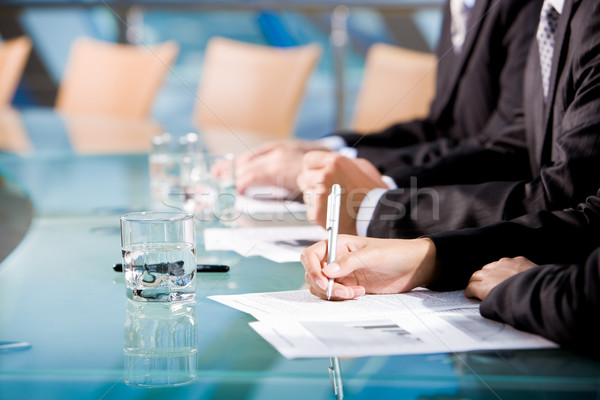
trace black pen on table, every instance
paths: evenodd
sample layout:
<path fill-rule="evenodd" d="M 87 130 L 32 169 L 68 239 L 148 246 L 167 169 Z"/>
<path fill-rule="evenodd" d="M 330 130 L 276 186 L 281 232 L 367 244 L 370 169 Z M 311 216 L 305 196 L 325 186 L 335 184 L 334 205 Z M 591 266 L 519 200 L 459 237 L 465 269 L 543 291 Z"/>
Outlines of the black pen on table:
<path fill-rule="evenodd" d="M 341 188 L 338 184 L 334 184 L 331 189 L 331 193 L 328 197 L 327 217 L 326 228 L 329 232 L 328 243 L 327 249 L 328 253 L 327 261 L 329 265 L 334 262 L 336 258 L 337 248 L 337 239 L 339 228 L 340 202 L 341 200 Z M 330 365 L 328 369 L 333 392 L 337 400 L 340 400 L 344 398 L 340 362 L 338 357 L 330 357 Z M 327 300 L 331 300 L 332 290 L 334 282 L 334 278 L 329 278 L 326 292 Z"/>
<path fill-rule="evenodd" d="M 228 272 L 230 268 L 230 267 L 226 265 L 212 264 L 197 264 L 196 272 Z M 123 266 L 121 263 L 117 263 L 113 265 L 113 267 L 114 271 L 118 272 L 122 272 L 123 270 Z"/>

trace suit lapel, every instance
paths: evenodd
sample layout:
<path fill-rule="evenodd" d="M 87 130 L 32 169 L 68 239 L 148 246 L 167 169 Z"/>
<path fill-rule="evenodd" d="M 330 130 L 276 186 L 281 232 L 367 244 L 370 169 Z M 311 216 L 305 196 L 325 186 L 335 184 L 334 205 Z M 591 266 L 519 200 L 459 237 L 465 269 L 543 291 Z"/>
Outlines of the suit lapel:
<path fill-rule="evenodd" d="M 524 100 L 523 105 L 527 132 L 526 137 L 530 155 L 529 155 L 531 170 L 535 177 L 540 167 L 543 143 L 545 135 L 544 132 L 544 114 L 545 108 L 543 96 L 542 85 L 540 61 L 537 40 L 533 39 L 531 44 L 525 69 L 524 90 Z"/>
<path fill-rule="evenodd" d="M 461 55 L 459 63 L 460 66 L 458 70 L 461 71 L 464 67 L 464 65 L 469 58 L 474 44 L 488 13 L 492 13 L 492 8 L 500 4 L 500 0 L 479 0 L 475 2 L 469 18 L 467 31 L 460 55 Z"/>
<path fill-rule="evenodd" d="M 552 66 L 548 89 L 548 95 L 544 109 L 543 129 L 544 137 L 543 149 L 541 156 L 541 162 L 550 161 L 552 156 L 552 147 L 553 137 L 551 129 L 553 114 L 553 107 L 556 95 L 557 83 L 564 66 L 564 58 L 568 49 L 568 39 L 571 16 L 580 0 L 574 0 L 572 1 L 566 0 L 564 6 L 555 35 L 555 48 L 552 60 Z"/>
<path fill-rule="evenodd" d="M 501 0 L 477 0 L 474 5 L 469 18 L 467 33 L 465 39 L 461 52 L 457 55 L 451 54 L 440 54 L 441 57 L 447 56 L 456 57 L 456 61 L 442 79 L 450 84 L 444 84 L 442 93 L 436 93 L 436 97 L 441 95 L 440 108 L 442 110 L 446 108 L 456 89 L 459 82 L 459 78 L 462 73 L 466 63 L 469 58 L 486 16 L 490 8 Z M 448 22 L 448 48 L 447 53 L 453 52 L 452 47 L 449 20 Z M 451 13 L 448 11 L 448 18 L 451 18 Z"/>

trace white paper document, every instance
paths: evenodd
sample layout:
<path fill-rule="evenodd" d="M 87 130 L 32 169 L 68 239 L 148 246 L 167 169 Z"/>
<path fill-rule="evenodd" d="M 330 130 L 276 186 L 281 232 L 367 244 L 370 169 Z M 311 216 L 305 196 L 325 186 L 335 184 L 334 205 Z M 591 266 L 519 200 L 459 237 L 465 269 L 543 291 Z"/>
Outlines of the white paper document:
<path fill-rule="evenodd" d="M 251 327 L 287 358 L 326 357 L 336 356 L 347 357 L 378 355 L 440 353 L 492 349 L 516 349 L 557 347 L 554 343 L 535 335 L 519 331 L 507 325 L 483 318 L 479 313 L 479 301 L 465 298 L 463 291 L 440 293 L 421 288 L 408 293 L 391 295 L 367 295 L 354 300 L 338 302 L 319 299 L 306 290 L 209 297 L 214 300 L 252 315 L 260 321 L 250 323 Z"/>
<path fill-rule="evenodd" d="M 304 213 L 308 210 L 308 206 L 302 202 L 294 201 L 289 199 L 292 194 L 290 191 L 282 187 L 274 186 L 255 186 L 247 189 L 244 195 L 238 195 L 236 199 L 236 209 L 248 215 L 271 214 Z"/>
<path fill-rule="evenodd" d="M 236 209 L 248 215 L 274 214 L 297 213 L 303 213 L 308 210 L 308 206 L 304 203 L 289 200 L 279 199 L 263 199 L 254 197 L 239 195 L 236 199 Z"/>
<path fill-rule="evenodd" d="M 261 256 L 276 262 L 298 262 L 303 250 L 316 242 L 327 238 L 327 232 L 321 226 L 308 226 L 266 227 L 250 228 L 209 228 L 204 230 L 204 243 L 206 251 L 223 250 L 234 251 L 246 257 L 251 256 Z"/>

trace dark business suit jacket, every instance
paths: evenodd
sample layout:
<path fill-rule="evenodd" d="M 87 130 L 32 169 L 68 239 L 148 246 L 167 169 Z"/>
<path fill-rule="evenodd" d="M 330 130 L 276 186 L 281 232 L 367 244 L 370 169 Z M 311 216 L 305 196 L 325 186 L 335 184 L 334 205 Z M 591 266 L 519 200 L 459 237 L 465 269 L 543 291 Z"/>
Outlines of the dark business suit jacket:
<path fill-rule="evenodd" d="M 450 150 L 462 139 L 488 135 L 495 135 L 523 114 L 522 103 L 523 71 L 530 42 L 535 33 L 535 27 L 542 1 L 538 0 L 477 0 L 471 12 L 468 32 L 461 52 L 457 54 L 453 51 L 450 31 L 451 17 L 448 3 L 444 8 L 444 19 L 441 36 L 437 51 L 439 61 L 437 70 L 436 95 L 431 105 L 428 118 L 394 125 L 379 133 L 367 135 L 349 134 L 343 136 L 349 145 L 357 147 L 359 157 L 367 158 L 383 172 L 399 165 L 417 165 L 443 155 Z M 387 149 L 417 144 L 417 148 L 398 155 Z M 524 146 L 522 135 L 520 139 Z"/>
<path fill-rule="evenodd" d="M 422 189 L 417 188 L 388 191 L 379 201 L 368 229 L 368 235 L 378 237 L 411 237 L 460 228 L 482 226 L 542 210 L 557 210 L 575 206 L 600 187 L 600 132 L 600 3 L 595 0 L 566 0 L 557 31 L 548 99 L 543 100 L 537 41 L 533 41 L 529 54 L 525 75 L 525 130 L 528 146 L 531 179 L 490 181 L 478 184 L 435 186 Z M 499 142 L 492 138 L 484 146 L 492 150 Z M 511 146 L 501 139 L 499 148 Z M 469 168 L 480 169 L 481 165 L 473 164 Z M 445 169 L 453 169 L 450 162 Z"/>
<path fill-rule="evenodd" d="M 583 264 L 542 265 L 516 275 L 506 280 L 493 289 L 480 305 L 480 312 L 485 317 L 504 322 L 521 330 L 539 334 L 562 345 L 600 358 L 600 325 L 597 320 L 600 313 L 600 248 L 597 248 Z"/>
<path fill-rule="evenodd" d="M 595 195 L 590 196 L 576 207 L 554 211 L 545 210 L 530 213 L 509 221 L 502 221 L 481 227 L 455 230 L 436 233 L 427 236 L 434 242 L 436 249 L 436 257 L 439 263 L 438 273 L 429 288 L 436 290 L 451 290 L 464 289 L 473 273 L 489 263 L 504 257 L 524 256 L 537 264 L 568 263 L 584 263 L 587 257 L 595 248 L 600 247 L 600 188 Z"/>

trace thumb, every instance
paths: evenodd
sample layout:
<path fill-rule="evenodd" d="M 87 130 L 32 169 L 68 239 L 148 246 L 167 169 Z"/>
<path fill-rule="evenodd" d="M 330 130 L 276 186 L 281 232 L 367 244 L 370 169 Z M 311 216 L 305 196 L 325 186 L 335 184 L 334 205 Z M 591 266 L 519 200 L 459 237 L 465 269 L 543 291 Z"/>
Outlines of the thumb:
<path fill-rule="evenodd" d="M 368 266 L 361 258 L 362 250 L 358 250 L 346 253 L 340 256 L 333 262 L 325 266 L 322 271 L 325 275 L 331 278 L 335 278 L 347 276 L 356 270 L 363 268 L 368 268 Z"/>

